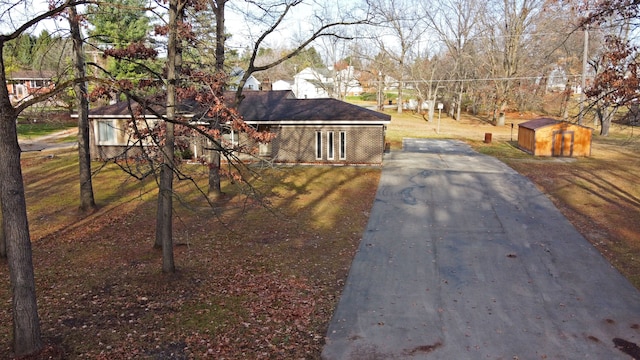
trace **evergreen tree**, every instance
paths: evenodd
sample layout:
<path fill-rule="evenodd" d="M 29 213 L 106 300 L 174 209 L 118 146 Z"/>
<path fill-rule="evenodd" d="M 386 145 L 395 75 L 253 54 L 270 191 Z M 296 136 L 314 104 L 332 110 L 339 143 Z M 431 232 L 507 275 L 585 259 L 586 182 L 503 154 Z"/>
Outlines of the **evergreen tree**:
<path fill-rule="evenodd" d="M 150 20 L 146 13 L 146 2 L 142 0 L 107 0 L 108 6 L 103 5 L 99 6 L 89 6 L 87 13 L 87 19 L 91 26 L 89 32 L 90 42 L 101 50 L 112 49 L 125 49 L 133 43 L 141 43 L 145 41 L 151 28 Z M 106 68 L 116 79 L 139 79 L 146 76 L 142 66 L 149 66 L 151 62 L 137 62 L 130 59 L 120 59 L 112 57 L 108 59 Z"/>

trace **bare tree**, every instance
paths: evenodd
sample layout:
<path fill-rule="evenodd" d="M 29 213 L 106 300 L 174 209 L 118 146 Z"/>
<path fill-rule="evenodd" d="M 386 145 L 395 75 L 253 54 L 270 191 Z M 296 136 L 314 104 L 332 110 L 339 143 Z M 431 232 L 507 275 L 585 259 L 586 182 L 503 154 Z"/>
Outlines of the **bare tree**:
<path fill-rule="evenodd" d="M 434 116 L 436 103 L 441 95 L 445 84 L 443 75 L 444 69 L 443 68 L 444 62 L 440 60 L 429 60 L 426 55 L 417 59 L 411 67 L 411 75 L 415 82 L 415 87 L 418 97 L 418 110 L 423 110 L 422 107 L 426 101 L 427 109 L 427 115 L 426 120 L 432 123 Z"/>
<path fill-rule="evenodd" d="M 424 9 L 426 16 L 427 26 L 433 29 L 438 36 L 441 42 L 445 45 L 448 56 L 453 60 L 453 67 L 450 72 L 452 80 L 458 80 L 452 84 L 455 84 L 457 89 L 456 114 L 455 118 L 459 120 L 461 115 L 462 100 L 467 77 L 473 73 L 472 66 L 473 64 L 471 55 L 469 51 L 471 38 L 477 34 L 477 29 L 480 18 L 481 3 L 476 0 L 440 0 L 434 3 L 430 3 L 429 7 Z"/>
<path fill-rule="evenodd" d="M 485 42 L 485 46 L 488 51 L 486 64 L 493 80 L 495 88 L 493 118 L 496 126 L 503 126 L 505 122 L 505 114 L 512 96 L 512 92 L 518 83 L 516 77 L 523 72 L 523 61 L 528 54 L 525 51 L 527 36 L 533 31 L 532 26 L 534 19 L 541 14 L 543 0 L 494 0 L 485 5 L 486 11 L 482 19 Z"/>
<path fill-rule="evenodd" d="M 96 208 L 92 184 L 91 162 L 89 138 L 89 107 L 87 85 L 86 81 L 79 81 L 74 84 L 78 117 L 78 144 L 79 166 L 80 192 L 80 209 L 83 211 L 88 211 Z M 74 6 L 69 8 L 68 20 L 70 25 L 71 36 L 73 43 L 75 76 L 78 80 L 86 77 L 86 67 L 82 36 L 80 30 L 80 19 Z"/>
<path fill-rule="evenodd" d="M 420 21 L 413 2 L 402 0 L 374 0 L 372 3 L 372 11 L 378 19 L 378 25 L 374 30 L 375 34 L 373 36 L 382 52 L 384 53 L 396 63 L 396 71 L 391 75 L 395 76 L 398 82 L 398 113 L 402 113 L 404 83 L 408 64 L 412 50 L 420 40 L 425 31 Z"/>

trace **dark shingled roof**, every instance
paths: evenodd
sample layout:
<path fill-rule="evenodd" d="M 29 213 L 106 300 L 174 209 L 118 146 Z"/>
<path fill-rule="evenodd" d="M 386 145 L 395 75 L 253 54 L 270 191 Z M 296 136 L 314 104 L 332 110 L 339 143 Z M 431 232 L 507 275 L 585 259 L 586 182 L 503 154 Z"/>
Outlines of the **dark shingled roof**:
<path fill-rule="evenodd" d="M 16 70 L 7 72 L 7 80 L 49 80 L 53 78 L 57 73 L 53 71 L 43 70 Z"/>
<path fill-rule="evenodd" d="M 263 124 L 319 122 L 329 123 L 333 122 L 374 123 L 386 123 L 390 121 L 390 115 L 381 113 L 335 99 L 296 99 L 290 89 L 280 91 L 249 91 L 243 93 L 244 97 L 239 108 L 239 112 L 247 123 Z M 110 116 L 121 117 L 129 114 L 126 101 L 94 109 L 90 113 L 90 117 L 106 117 Z M 190 112 L 196 114 L 203 111 L 198 109 L 199 105 L 193 100 L 182 101 L 179 107 L 180 112 Z M 159 104 L 152 106 L 161 114 L 165 113 L 163 107 Z M 234 94 L 228 93 L 227 99 L 232 99 Z"/>
<path fill-rule="evenodd" d="M 264 92 L 244 92 L 245 98 L 241 104 L 239 109 L 246 122 L 262 122 L 299 121 L 361 121 L 389 122 L 391 116 L 332 98 L 312 99 L 295 99 L 290 91 L 266 91 Z M 280 93 L 291 94 L 284 95 Z"/>

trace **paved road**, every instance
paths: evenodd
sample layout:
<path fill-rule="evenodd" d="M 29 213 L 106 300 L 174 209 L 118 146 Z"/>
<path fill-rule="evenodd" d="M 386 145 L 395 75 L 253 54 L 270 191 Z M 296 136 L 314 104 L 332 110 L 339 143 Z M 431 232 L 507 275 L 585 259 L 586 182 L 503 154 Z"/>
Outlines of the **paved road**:
<path fill-rule="evenodd" d="M 45 136 L 37 137 L 30 139 L 25 139 L 19 140 L 19 144 L 23 152 L 43 151 L 77 147 L 77 141 L 62 141 L 71 136 L 77 135 L 77 129 L 70 129 L 57 132 Z"/>
<path fill-rule="evenodd" d="M 338 306 L 330 324 L 322 357 L 328 359 L 622 359 L 640 357 L 640 293 L 605 260 L 528 180 L 493 158 L 478 154 L 462 142 L 442 140 L 405 140 L 404 151 L 386 154 L 381 180 L 369 221 Z"/>

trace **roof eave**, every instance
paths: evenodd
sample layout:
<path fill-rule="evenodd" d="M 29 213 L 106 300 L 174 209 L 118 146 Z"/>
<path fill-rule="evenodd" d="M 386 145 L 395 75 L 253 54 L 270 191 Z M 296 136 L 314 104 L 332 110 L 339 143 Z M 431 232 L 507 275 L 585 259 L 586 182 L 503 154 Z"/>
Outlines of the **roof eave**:
<path fill-rule="evenodd" d="M 388 125 L 390 122 L 390 120 L 375 120 L 371 121 L 351 120 L 329 121 L 323 120 L 245 120 L 245 123 L 252 125 L 319 125 Z"/>

